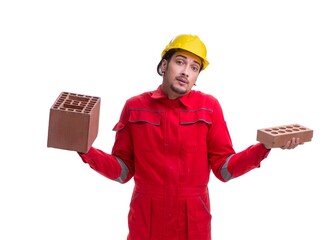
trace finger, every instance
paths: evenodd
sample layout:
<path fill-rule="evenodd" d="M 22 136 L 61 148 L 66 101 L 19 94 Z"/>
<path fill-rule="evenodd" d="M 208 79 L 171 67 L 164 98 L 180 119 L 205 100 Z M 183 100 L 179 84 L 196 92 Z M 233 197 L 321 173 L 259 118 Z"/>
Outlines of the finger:
<path fill-rule="evenodd" d="M 300 144 L 300 138 L 296 138 L 295 141 L 296 146 L 297 145 Z"/>
<path fill-rule="evenodd" d="M 302 142 L 300 138 L 298 138 L 298 145 L 303 145 L 304 144 L 303 140 Z"/>
<path fill-rule="evenodd" d="M 293 137 L 293 138 L 288 141 L 287 142 L 282 148 L 283 149 L 293 149 L 300 143 L 300 139 L 298 138 Z"/>
<path fill-rule="evenodd" d="M 291 141 L 290 148 L 288 149 L 294 149 L 297 145 L 298 147 L 298 145 L 300 141 L 300 139 L 298 138 L 293 137 Z"/>
<path fill-rule="evenodd" d="M 291 144 L 291 140 L 287 141 L 287 143 L 282 147 L 280 148 L 284 150 L 286 149 L 290 149 L 289 148 Z"/>

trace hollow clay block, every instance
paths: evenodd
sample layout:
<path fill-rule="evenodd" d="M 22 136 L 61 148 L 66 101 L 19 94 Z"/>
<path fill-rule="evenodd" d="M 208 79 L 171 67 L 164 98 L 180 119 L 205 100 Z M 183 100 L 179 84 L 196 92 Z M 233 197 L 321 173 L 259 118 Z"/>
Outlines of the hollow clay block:
<path fill-rule="evenodd" d="M 272 148 L 281 147 L 283 146 L 290 140 L 294 137 L 299 138 L 301 142 L 306 142 L 311 141 L 311 140 L 313 136 L 313 130 L 298 124 L 289 124 L 291 125 L 286 125 L 274 127 L 259 129 L 257 131 L 257 139 L 258 141 L 263 143 L 266 147 Z"/>
<path fill-rule="evenodd" d="M 59 148 L 60 149 L 76 151 L 82 153 L 87 152 L 96 138 L 98 133 L 100 105 L 100 98 L 98 97 L 84 95 L 66 92 L 62 92 L 50 109 L 48 136 L 47 147 Z"/>

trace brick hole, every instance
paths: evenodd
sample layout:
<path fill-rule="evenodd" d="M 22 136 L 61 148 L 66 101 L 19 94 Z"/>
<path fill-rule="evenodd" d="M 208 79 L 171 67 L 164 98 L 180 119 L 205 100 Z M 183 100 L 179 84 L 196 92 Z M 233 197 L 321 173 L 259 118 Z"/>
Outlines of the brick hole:
<path fill-rule="evenodd" d="M 63 104 L 63 107 L 67 108 L 68 110 L 79 109 L 77 110 L 82 110 L 83 108 L 83 107 L 70 104 Z"/>
<path fill-rule="evenodd" d="M 61 100 L 61 99 L 57 101 L 56 104 L 60 105 L 61 104 L 65 101 L 63 100 Z"/>
<path fill-rule="evenodd" d="M 273 131 L 270 133 L 275 135 L 279 133 L 276 131 Z"/>
<path fill-rule="evenodd" d="M 81 96 L 83 97 L 77 96 L 69 96 L 68 99 L 73 100 L 85 102 L 88 102 L 90 100 L 88 98 Z"/>
<path fill-rule="evenodd" d="M 83 107 L 84 107 L 88 104 L 84 102 L 80 102 L 79 105 Z"/>

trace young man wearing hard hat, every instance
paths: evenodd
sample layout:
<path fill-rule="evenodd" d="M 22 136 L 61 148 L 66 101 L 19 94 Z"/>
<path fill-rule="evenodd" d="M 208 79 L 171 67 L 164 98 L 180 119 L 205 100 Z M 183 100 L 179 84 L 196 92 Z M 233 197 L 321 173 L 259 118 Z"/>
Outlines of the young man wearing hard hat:
<path fill-rule="evenodd" d="M 113 148 L 111 153 L 106 153 L 92 146 L 87 153 L 79 153 L 84 162 L 90 165 L 93 169 L 106 177 L 124 184 L 134 177 L 135 185 L 132 196 L 128 218 L 129 233 L 127 240 L 211 240 L 211 218 L 208 185 L 211 170 L 219 180 L 226 182 L 233 178 L 238 177 L 255 168 L 259 167 L 262 160 L 268 156 L 270 150 L 261 143 L 255 144 L 240 152 L 234 151 L 222 110 L 218 100 L 212 96 L 192 89 L 198 78 L 200 71 L 205 69 L 209 63 L 206 58 L 207 52 L 204 43 L 196 35 L 184 34 L 174 38 L 162 52 L 161 60 L 157 67 L 157 71 L 162 77 L 162 83 L 156 90 L 143 93 L 127 100 L 121 114 L 119 121 L 115 126 L 116 136 Z M 292 138 L 282 149 L 293 149 L 300 143 L 300 139 Z"/>

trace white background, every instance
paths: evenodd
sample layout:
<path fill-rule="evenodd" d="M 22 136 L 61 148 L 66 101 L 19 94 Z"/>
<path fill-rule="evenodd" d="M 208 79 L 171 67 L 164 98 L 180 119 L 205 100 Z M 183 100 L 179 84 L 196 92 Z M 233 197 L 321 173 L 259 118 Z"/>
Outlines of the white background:
<path fill-rule="evenodd" d="M 332 9 L 329 0 L 227 1 L 181 1 L 177 0 L 161 1 L 132 0 L 122 1 L 76 1 L 72 0 L 44 1 L 25 1 L 5 0 L 0 2 L 0 56 L 1 102 L 0 134 L 1 138 L 0 175 L 0 240 L 33 239 L 37 240 L 80 239 L 116 240 L 127 239 L 127 215 L 133 182 L 123 185 L 109 180 L 90 169 L 74 152 L 46 147 L 50 107 L 61 92 L 66 91 L 101 97 L 99 134 L 93 145 L 107 152 L 111 151 L 114 137 L 113 127 L 127 98 L 142 92 L 156 89 L 162 80 L 155 71 L 162 50 L 175 35 L 182 33 L 197 34 L 207 46 L 210 65 L 201 74 L 195 89 L 214 94 L 221 102 L 236 152 L 256 143 L 256 132 L 259 128 L 298 123 L 315 130 L 313 140 L 293 150 L 273 149 L 260 168 L 227 183 L 221 183 L 211 174 L 210 188 L 213 220 L 213 239 L 262 239 L 308 239 L 331 240 L 332 201 L 331 192 L 331 124 Z"/>

